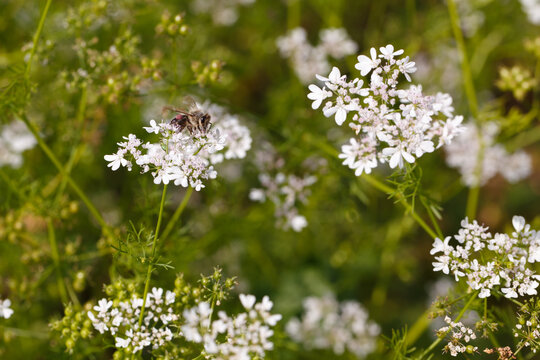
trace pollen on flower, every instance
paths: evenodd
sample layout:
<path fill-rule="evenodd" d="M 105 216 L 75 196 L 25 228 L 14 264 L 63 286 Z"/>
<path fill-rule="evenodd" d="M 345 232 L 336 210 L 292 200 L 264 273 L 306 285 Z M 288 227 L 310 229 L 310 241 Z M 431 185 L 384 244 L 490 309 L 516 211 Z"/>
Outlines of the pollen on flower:
<path fill-rule="evenodd" d="M 322 112 L 327 117 L 334 117 L 336 124 L 340 126 L 347 122 L 354 134 L 347 144 L 343 145 L 339 158 L 343 159 L 343 164 L 354 170 L 357 176 L 370 172 L 381 163 L 388 163 L 391 168 L 402 168 L 405 163 L 412 163 L 426 153 L 430 153 L 450 142 L 461 130 L 462 117 L 453 115 L 452 99 L 449 94 L 438 93 L 433 96 L 424 95 L 420 85 L 412 85 L 406 89 L 398 89 L 398 79 L 401 74 L 410 82 L 410 75 L 416 71 L 415 63 L 410 61 L 408 57 L 396 58 L 403 54 L 403 50 L 395 50 L 391 44 L 380 48 L 378 53 L 374 47 L 370 51 L 370 56 L 360 55 L 356 67 L 362 76 L 370 75 L 365 87 L 363 79 L 357 78 L 350 81 L 335 66 L 327 77 L 317 75 L 318 79 L 325 84 L 322 88 L 314 84 L 310 85 L 308 98 L 313 101 L 312 108 L 317 109 L 322 106 Z"/>

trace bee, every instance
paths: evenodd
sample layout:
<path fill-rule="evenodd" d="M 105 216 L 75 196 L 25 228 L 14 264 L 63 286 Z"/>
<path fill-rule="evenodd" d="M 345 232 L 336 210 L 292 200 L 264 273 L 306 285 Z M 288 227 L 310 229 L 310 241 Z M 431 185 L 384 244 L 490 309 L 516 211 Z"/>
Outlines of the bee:
<path fill-rule="evenodd" d="M 208 132 L 211 126 L 211 116 L 199 109 L 194 99 L 190 97 L 186 97 L 183 101 L 183 107 L 187 110 L 171 107 L 164 107 L 162 110 L 176 113 L 175 117 L 170 120 L 170 124 L 174 126 L 177 131 L 180 132 L 185 128 L 189 131 L 190 135 L 197 133 L 204 135 Z"/>

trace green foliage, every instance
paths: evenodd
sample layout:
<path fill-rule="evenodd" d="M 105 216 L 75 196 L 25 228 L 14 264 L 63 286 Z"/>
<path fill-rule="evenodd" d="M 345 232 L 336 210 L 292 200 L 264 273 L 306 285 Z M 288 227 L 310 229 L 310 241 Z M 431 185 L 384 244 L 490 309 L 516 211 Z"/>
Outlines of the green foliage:
<path fill-rule="evenodd" d="M 8 319 L 0 318 L 0 358 L 12 359 L 87 358 L 95 359 L 130 358 L 128 351 L 115 349 L 115 338 L 100 335 L 86 315 L 101 297 L 119 302 L 157 286 L 176 292 L 179 314 L 203 301 L 231 312 L 238 310 L 237 293 L 269 295 L 282 318 L 274 332 L 274 351 L 267 351 L 267 359 L 355 359 L 348 350 L 338 355 L 331 349 L 306 349 L 290 340 L 285 330 L 288 319 L 299 316 L 304 298 L 334 293 L 338 299 L 360 301 L 380 327 L 386 346 L 379 345 L 366 359 L 449 359 L 430 324 L 449 314 L 454 321 L 467 302 L 470 289 L 463 284 L 429 297 L 440 274 L 432 272 L 432 239 L 456 233 L 467 207 L 495 232 L 509 227 L 511 216 L 519 214 L 538 226 L 538 172 L 540 129 L 540 38 L 534 25 L 528 23 L 519 1 L 456 1 L 478 106 L 476 120 L 466 95 L 459 54 L 445 2 L 423 0 L 391 1 L 259 0 L 234 7 L 235 20 L 230 26 L 218 21 L 212 12 L 229 1 L 218 2 L 204 11 L 195 4 L 205 1 L 102 0 L 52 1 L 47 11 L 38 2 L 9 0 L 0 3 L 0 128 L 19 120 L 33 125 L 41 142 L 22 154 L 19 168 L 2 164 L 6 141 L 0 135 L 0 300 L 10 298 L 14 314 Z M 457 113 L 478 124 L 494 120 L 501 128 L 496 141 L 509 151 L 525 150 L 532 160 L 532 175 L 513 185 L 496 176 L 475 192 L 464 186 L 459 173 L 445 164 L 444 148 L 424 155 L 420 161 L 392 173 L 385 163 L 372 174 L 357 177 L 338 160 L 339 149 L 348 139 L 347 131 L 310 107 L 307 86 L 298 79 L 290 61 L 281 57 L 275 39 L 301 25 L 313 45 L 321 29 L 342 26 L 358 45 L 358 54 L 368 55 L 370 48 L 393 44 L 412 58 L 418 68 L 413 81 L 423 84 L 426 93 L 449 92 Z M 117 143 L 129 134 L 140 135 L 151 119 L 169 121 L 172 116 L 163 112 L 163 106 L 181 107 L 185 96 L 222 105 L 250 129 L 253 141 L 246 159 L 229 159 L 215 166 L 219 176 L 198 193 L 170 184 L 161 207 L 162 186 L 152 183 L 152 177 L 121 169 L 112 173 L 102 156 L 117 151 Z M 540 344 L 533 334 L 539 322 L 540 305 L 535 297 L 515 303 L 497 294 L 485 301 L 474 299 L 468 309 L 476 311 L 475 329 L 481 336 L 478 353 L 460 355 L 464 358 L 495 358 L 482 350 L 507 347 L 524 359 L 532 359 Z M 308 224 L 301 232 L 276 227 L 276 204 L 251 202 L 250 190 L 261 187 L 261 154 L 273 155 L 272 174 L 314 175 L 317 179 L 304 199 L 295 202 Z M 200 359 L 204 347 L 179 340 L 165 351 L 141 351 L 135 358 Z M 356 54 L 330 62 L 351 78 L 357 77 Z M 478 209 L 470 205 L 478 195 Z"/>

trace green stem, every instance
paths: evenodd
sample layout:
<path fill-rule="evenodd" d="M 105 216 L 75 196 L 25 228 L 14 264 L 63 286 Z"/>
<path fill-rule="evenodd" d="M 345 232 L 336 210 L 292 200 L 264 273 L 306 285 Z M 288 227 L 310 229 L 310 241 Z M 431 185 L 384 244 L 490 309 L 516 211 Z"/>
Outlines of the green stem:
<path fill-rule="evenodd" d="M 49 240 L 51 249 L 51 255 L 55 267 L 57 278 L 57 284 L 58 288 L 63 304 L 67 304 L 68 300 L 67 293 L 61 269 L 59 256 L 55 233 L 51 218 L 47 220 L 48 236 Z"/>
<path fill-rule="evenodd" d="M 51 4 L 52 0 L 47 0 L 45 6 L 38 24 L 38 27 L 34 35 L 33 39 L 33 43 L 29 59 L 28 58 L 27 68 L 26 66 L 25 76 L 28 77 L 30 72 L 32 62 L 37 46 L 38 41 L 44 25 L 45 19 L 47 15 L 49 8 Z"/>
<path fill-rule="evenodd" d="M 194 191 L 192 187 L 189 187 L 186 192 L 181 203 L 179 205 L 175 211 L 173 215 L 167 224 L 163 232 L 162 237 L 163 240 L 167 239 L 180 217 L 188 203 L 189 200 L 193 192 Z"/>
<path fill-rule="evenodd" d="M 438 237 L 437 235 L 414 210 L 410 204 L 405 200 L 401 194 L 397 194 L 396 196 L 399 202 L 404 206 L 406 210 L 421 227 L 434 239 Z M 361 177 L 376 188 L 389 195 L 391 195 L 395 193 L 392 188 L 384 184 L 378 180 L 374 177 L 368 174 L 365 174 Z"/>
<path fill-rule="evenodd" d="M 156 251 L 156 246 L 159 234 L 162 218 L 165 200 L 167 188 L 167 184 L 164 184 L 161 200 L 159 212 L 158 219 L 155 231 L 154 236 L 151 253 L 147 270 L 146 278 L 143 296 L 143 304 L 141 310 L 138 324 L 140 329 L 142 325 L 147 295 L 148 293 L 151 276 L 153 269 L 153 263 Z"/>
<path fill-rule="evenodd" d="M 86 109 L 87 97 L 87 87 L 83 86 L 77 112 L 76 119 L 76 124 L 80 126 L 83 120 Z M 84 144 L 79 144 L 79 146 L 73 148 L 68 161 L 65 167 L 66 172 L 69 176 L 82 151 Z M 67 184 L 67 177 L 63 177 L 57 194 L 56 200 L 58 201 L 63 193 Z M 78 132 L 78 137 L 76 142 L 79 142 L 82 136 L 83 129 L 81 127 Z"/>
<path fill-rule="evenodd" d="M 414 219 L 433 239 L 437 238 L 437 234 L 426 224 L 422 218 L 415 213 L 411 205 L 406 201 L 401 194 L 397 194 L 396 196 L 398 200 L 405 208 L 411 215 Z M 383 183 L 373 176 L 369 174 L 364 174 L 360 177 L 380 191 L 389 195 L 393 195 L 396 193 L 393 188 Z M 324 142 L 319 141 L 308 134 L 305 134 L 304 139 L 309 142 L 315 145 L 328 154 L 334 158 L 338 158 L 338 153 L 336 149 Z"/>
<path fill-rule="evenodd" d="M 414 344 L 415 342 L 425 330 L 429 326 L 430 320 L 428 317 L 431 311 L 428 309 L 418 318 L 410 329 L 407 333 L 405 340 L 405 344 Z"/>
<path fill-rule="evenodd" d="M 427 327 L 430 322 L 428 316 L 431 311 L 429 309 L 421 315 L 416 321 L 407 333 L 406 342 L 408 344 L 414 344 L 414 343 Z M 468 293 L 455 299 L 450 302 L 446 303 L 447 307 L 449 307 L 468 296 Z"/>
<path fill-rule="evenodd" d="M 479 119 L 478 104 L 472 75 L 464 38 L 461 29 L 459 15 L 457 11 L 456 5 L 454 0 L 447 0 L 448 9 L 452 30 L 459 50 L 461 55 L 461 61 L 463 80 L 470 111 L 478 128 L 478 132 L 480 140 L 482 136 L 480 128 L 478 126 Z M 479 193 L 479 185 L 470 188 L 466 208 L 466 213 L 469 218 L 474 219 L 476 215 Z M 479 170 L 477 175 L 480 175 L 483 157 L 482 142 L 481 140 L 481 149 L 479 152 L 477 161 Z M 478 176 L 478 181 L 480 180 L 480 176 Z"/>
<path fill-rule="evenodd" d="M 444 236 L 438 224 L 437 220 L 434 215 L 433 212 L 429 206 L 428 206 L 423 202 L 424 207 L 426 210 L 437 235 L 441 240 L 442 238 L 443 240 Z"/>
<path fill-rule="evenodd" d="M 457 11 L 456 5 L 454 0 L 447 0 L 448 9 L 452 30 L 459 50 L 461 55 L 461 62 L 464 85 L 471 113 L 475 120 L 478 121 L 478 106 L 474 84 L 464 39 L 462 31 L 461 31 L 459 15 Z"/>
<path fill-rule="evenodd" d="M 6 183 L 10 190 L 20 198 L 20 200 L 26 200 L 26 197 L 17 186 L 2 169 L 0 166 L 0 176 L 5 183 Z"/>
<path fill-rule="evenodd" d="M 473 294 L 469 299 L 465 306 L 462 309 L 455 320 L 452 321 L 457 322 L 462 318 L 462 317 L 473 301 L 476 299 L 478 293 L 477 291 L 473 293 Z M 434 349 L 444 338 L 445 337 L 440 337 L 434 341 L 422 354 L 419 359 L 422 359 Z"/>
<path fill-rule="evenodd" d="M 477 206 L 478 206 L 479 190 L 480 190 L 479 186 L 474 186 L 470 188 L 468 195 L 466 207 L 466 216 L 471 220 L 476 218 Z"/>
<path fill-rule="evenodd" d="M 49 333 L 47 332 L 40 332 L 22 329 L 4 326 L 0 324 L 0 329 L 3 329 L 3 332 L 9 332 L 15 335 L 16 336 L 32 338 L 43 339 L 49 339 L 50 337 Z"/>
<path fill-rule="evenodd" d="M 537 111 L 537 116 L 540 111 L 540 59 L 538 59 L 536 63 L 535 73 L 535 77 L 534 98 L 533 109 Z"/>
<path fill-rule="evenodd" d="M 35 125 L 24 115 L 20 116 L 36 139 L 39 145 L 53 164 L 61 174 L 61 175 L 67 179 L 67 182 L 70 186 L 80 198 L 86 206 L 95 219 L 99 224 L 104 232 L 113 238 L 114 236 L 109 226 L 105 221 L 96 208 L 79 186 L 77 185 L 66 171 L 58 159 L 41 137 Z"/>
<path fill-rule="evenodd" d="M 301 0 L 290 0 L 289 2 L 288 0 L 287 15 L 287 26 L 289 30 L 296 28 L 300 26 L 301 16 Z"/>

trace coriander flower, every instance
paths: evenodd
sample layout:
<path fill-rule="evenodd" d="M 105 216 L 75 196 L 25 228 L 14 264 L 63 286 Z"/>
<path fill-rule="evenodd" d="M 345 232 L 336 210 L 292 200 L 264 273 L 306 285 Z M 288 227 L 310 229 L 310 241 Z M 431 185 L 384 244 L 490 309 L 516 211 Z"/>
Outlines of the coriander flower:
<path fill-rule="evenodd" d="M 136 353 L 147 347 L 157 349 L 173 339 L 176 332 L 174 323 L 181 319 L 175 312 L 174 292 L 166 291 L 166 302 L 162 300 L 163 289 L 153 288 L 151 293 L 147 297 L 143 321 L 143 326 L 139 327 L 139 317 L 144 300 L 133 294 L 129 299 L 113 304 L 113 300 L 103 299 L 99 300 L 98 305 L 93 307 L 93 311 L 89 311 L 87 315 L 95 329 L 101 334 L 110 333 L 114 338 L 116 348 L 129 348 L 129 352 Z"/>
<path fill-rule="evenodd" d="M 467 218 L 461 222 L 461 228 L 457 235 L 443 239 L 436 238 L 430 254 L 435 255 L 435 260 L 432 264 L 434 271 L 441 271 L 446 274 L 453 273 L 457 282 L 464 278 L 471 289 L 479 291 L 479 298 L 489 297 L 494 289 L 498 289 L 506 298 L 515 298 L 528 295 L 536 295 L 540 280 L 540 276 L 536 274 L 533 264 L 540 261 L 540 232 L 531 229 L 522 216 L 514 216 L 512 222 L 515 231 L 510 234 L 498 233 L 494 235 L 488 232 L 488 228 L 480 225 L 474 220 L 471 224 Z"/>
<path fill-rule="evenodd" d="M 12 316 L 14 312 L 11 308 L 11 301 L 10 299 L 6 299 L 4 300 L 0 300 L 0 318 L 8 319 Z"/>
<path fill-rule="evenodd" d="M 470 345 L 465 345 L 472 340 L 476 340 L 476 334 L 472 329 L 465 326 L 460 322 L 453 322 L 450 317 L 446 316 L 444 320 L 448 325 L 441 328 L 437 331 L 438 337 L 442 338 L 450 334 L 450 340 L 444 348 L 443 352 L 449 352 L 451 356 L 455 357 L 460 353 L 471 352 L 475 352 L 478 348 Z"/>
<path fill-rule="evenodd" d="M 316 176 L 308 174 L 301 176 L 285 173 L 282 168 L 284 165 L 283 159 L 276 159 L 276 154 L 273 153 L 273 149 L 259 151 L 257 154 L 258 159 L 257 164 L 260 169 L 259 180 L 262 188 L 252 188 L 249 195 L 250 200 L 263 203 L 269 200 L 274 204 L 275 210 L 276 226 L 284 230 L 291 229 L 296 232 L 303 230 L 308 224 L 307 219 L 303 216 L 299 214 L 299 206 L 306 203 L 311 192 L 310 188 L 317 180 Z"/>
<path fill-rule="evenodd" d="M 510 183 L 514 183 L 523 179 L 530 175 L 532 168 L 531 159 L 529 155 L 522 151 L 510 153 L 501 145 L 496 143 L 496 137 L 499 132 L 499 126 L 492 122 L 481 125 L 480 132 L 474 124 L 466 124 L 462 133 L 455 138 L 453 142 L 445 147 L 447 156 L 446 160 L 449 166 L 457 169 L 462 176 L 462 180 L 465 185 L 471 187 L 485 184 L 493 177 L 499 173 Z"/>
<path fill-rule="evenodd" d="M 227 113 L 223 107 L 207 102 L 198 105 L 201 111 L 209 114 L 212 120 L 212 129 L 204 133 L 197 131 L 191 133 L 186 130 L 180 131 L 171 124 L 163 122 L 158 123 L 154 120 L 150 120 L 150 126 L 142 127 L 150 134 L 157 135 L 159 140 L 155 143 L 146 143 L 132 134 L 123 138 L 127 141 L 118 143 L 119 147 L 118 152 L 104 156 L 105 160 L 109 162 L 108 166 L 114 171 L 122 167 L 131 170 L 134 164 L 139 166 L 141 173 L 151 172 L 156 184 L 172 182 L 176 185 L 186 187 L 190 186 L 198 191 L 205 186 L 202 181 L 215 178 L 217 174 L 213 166 L 227 159 L 239 159 L 244 158 L 251 147 L 252 141 L 249 129 L 243 125 L 238 117 Z"/>
<path fill-rule="evenodd" d="M 317 46 L 313 46 L 308 42 L 306 30 L 302 28 L 296 28 L 291 30 L 285 35 L 278 38 L 276 43 L 282 57 L 289 59 L 294 70 L 302 83 L 309 83 L 315 74 L 327 72 L 330 68 L 328 57 L 339 59 L 355 53 L 357 49 L 356 43 L 349 38 L 345 30 L 341 28 L 331 28 L 320 30 L 320 42 Z"/>
<path fill-rule="evenodd" d="M 22 154 L 23 152 L 32 148 L 37 144 L 36 140 L 32 134 L 27 128 L 24 122 L 17 120 L 1 127 L 0 128 L 0 167 L 7 165 L 17 169 L 22 165 L 23 159 Z"/>
<path fill-rule="evenodd" d="M 187 309 L 182 313 L 186 323 L 180 329 L 186 340 L 196 343 L 202 343 L 204 347 L 204 357 L 218 360 L 233 359 L 264 358 L 266 351 L 272 350 L 274 346 L 271 338 L 274 333 L 272 329 L 281 318 L 280 314 L 270 314 L 273 304 L 266 295 L 259 304 L 254 296 L 241 294 L 240 299 L 245 311 L 233 317 L 228 316 L 224 311 L 219 311 L 215 320 L 211 320 L 212 310 L 208 303 L 202 302 L 195 307 Z"/>
<path fill-rule="evenodd" d="M 293 318 L 286 324 L 286 331 L 294 341 L 300 343 L 307 349 L 331 349 L 336 355 L 340 355 L 347 351 L 362 359 L 375 350 L 376 346 L 376 339 L 380 332 L 379 325 L 369 320 L 367 312 L 362 305 L 354 301 L 347 301 L 340 303 L 331 294 L 321 298 L 313 297 L 306 298 L 303 303 L 304 313 L 301 319 Z"/>
<path fill-rule="evenodd" d="M 349 140 L 349 144 L 342 146 L 342 153 L 338 156 L 359 176 L 364 172 L 369 173 L 380 163 L 388 163 L 391 168 L 402 168 L 407 163 L 413 163 L 424 154 L 432 152 L 450 142 L 461 130 L 462 116 L 453 116 L 452 98 L 447 94 L 439 93 L 433 96 L 424 95 L 420 85 L 412 85 L 404 89 L 398 88 L 400 74 L 410 81 L 410 74 L 416 71 L 416 64 L 410 61 L 408 57 L 396 58 L 403 54 L 403 50 L 395 50 L 391 44 L 379 49 L 380 53 L 373 47 L 370 51 L 370 57 L 363 55 L 358 56 L 358 62 L 355 66 L 366 79 L 355 78 L 350 81 L 335 66 L 327 77 L 317 74 L 316 78 L 324 83 L 322 89 L 314 84 L 310 84 L 308 98 L 313 101 L 312 108 L 317 109 L 323 104 L 322 113 L 327 117 L 334 117 L 337 125 L 340 126 L 347 122 L 354 134 Z M 367 87 L 363 87 L 365 79 Z"/>

